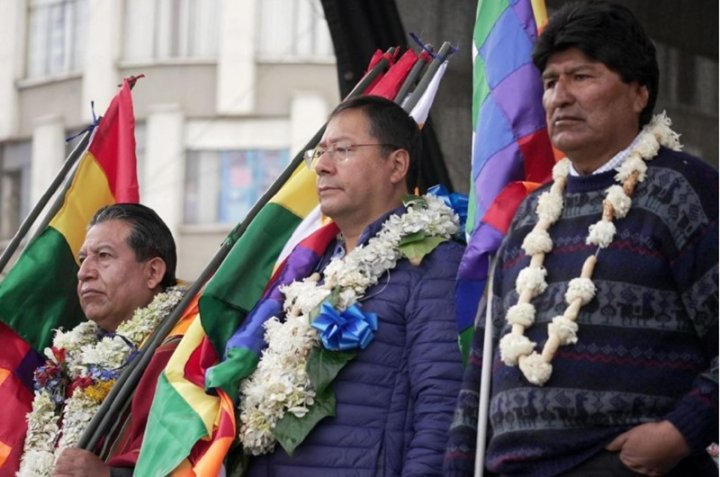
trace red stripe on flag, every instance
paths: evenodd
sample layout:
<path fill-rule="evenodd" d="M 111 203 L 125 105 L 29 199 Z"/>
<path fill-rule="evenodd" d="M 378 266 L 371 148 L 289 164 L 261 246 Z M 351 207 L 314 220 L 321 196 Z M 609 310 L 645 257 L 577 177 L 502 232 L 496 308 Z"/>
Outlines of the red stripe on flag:
<path fill-rule="evenodd" d="M 542 184 L 531 182 L 517 181 L 508 184 L 498 195 L 493 203 L 484 216 L 482 221 L 494 227 L 505 235 L 509 227 L 518 206 L 527 195 Z"/>
<path fill-rule="evenodd" d="M 217 389 L 221 408 L 218 421 L 214 427 L 212 438 L 208 441 L 201 440 L 193 447 L 189 460 L 194 463 L 193 468 L 195 475 L 200 476 L 214 476 L 218 475 L 225 457 L 235 437 L 236 431 L 236 426 L 234 416 L 234 406 L 232 401 L 226 393 L 220 389 Z"/>
<path fill-rule="evenodd" d="M 393 100 L 398 93 L 402 85 L 412 68 L 418 60 L 418 56 L 413 50 L 408 49 L 400 58 L 385 74 L 378 82 L 374 84 L 372 88 L 365 92 L 369 95 L 380 96 L 389 100 Z"/>
<path fill-rule="evenodd" d="M 192 352 L 184 368 L 184 377 L 196 386 L 200 388 L 204 388 L 205 372 L 208 368 L 218 363 L 218 356 L 210 340 L 205 336 L 202 340 L 201 344 Z"/>
<path fill-rule="evenodd" d="M 0 400 L 5 410 L 2 425 L 0 429 L 0 477 L 14 477 L 18 468 L 23 449 L 23 444 L 27 426 L 25 415 L 32 410 L 33 391 L 19 376 L 27 373 L 26 379 L 29 379 L 29 370 L 20 370 L 27 358 L 29 353 L 36 353 L 23 339 L 4 323 L 0 323 L 0 341 L 3 347 L 3 352 L 0 356 Z"/>
<path fill-rule="evenodd" d="M 551 170 L 555 163 L 554 159 L 553 148 L 548 137 L 547 130 L 544 128 L 533 133 L 520 138 L 517 142 L 523 156 L 524 163 L 525 177 L 527 181 L 542 183 L 547 182 L 551 176 Z"/>
<path fill-rule="evenodd" d="M 124 79 L 120 92 L 114 97 L 103 118 L 88 149 L 93 155 L 107 177 L 110 190 L 118 203 L 129 202 L 135 203 L 139 201 L 139 190 L 136 171 L 134 127 L 135 122 L 132 99 L 130 90 L 136 79 Z"/>

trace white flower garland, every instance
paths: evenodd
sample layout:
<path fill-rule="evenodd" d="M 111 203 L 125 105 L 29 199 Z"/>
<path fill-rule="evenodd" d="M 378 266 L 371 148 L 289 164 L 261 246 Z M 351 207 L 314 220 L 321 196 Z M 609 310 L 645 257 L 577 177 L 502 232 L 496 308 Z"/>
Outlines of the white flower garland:
<path fill-rule="evenodd" d="M 51 348 L 45 348 L 46 365 L 36 372 L 36 389 L 31 412 L 27 416 L 28 427 L 18 477 L 35 477 L 50 476 L 57 458 L 65 447 L 75 446 L 110 390 L 120 372 L 131 358 L 131 354 L 174 308 L 182 298 L 185 290 L 181 287 L 171 287 L 164 292 L 157 294 L 148 306 L 135 311 L 132 318 L 120 324 L 115 333 L 98 340 L 99 327 L 92 321 L 83 322 L 68 332 L 57 331 Z M 68 386 L 75 388 L 67 399 Z"/>
<path fill-rule="evenodd" d="M 561 216 L 563 208 L 563 195 L 571 162 L 566 158 L 560 161 L 553 168 L 553 186 L 539 197 L 536 212 L 539 219 L 533 230 L 525 238 L 521 246 L 526 254 L 531 257 L 530 265 L 519 272 L 516 282 L 516 290 L 519 296 L 517 304 L 508 309 L 506 319 L 513 329 L 500 340 L 501 359 L 508 366 L 518 366 L 528 381 L 536 385 L 543 385 L 552 375 L 551 362 L 559 346 L 577 342 L 578 325 L 576 321 L 580 308 L 592 300 L 596 290 L 591 278 L 600 249 L 608 247 L 614 237 L 616 230 L 613 220 L 627 215 L 631 205 L 631 197 L 636 185 L 644 180 L 647 169 L 646 161 L 653 159 L 661 145 L 677 150 L 681 148 L 678 135 L 670 127 L 670 120 L 663 111 L 644 127 L 625 160 L 618 169 L 615 178 L 621 185 L 614 185 L 607 189 L 601 220 L 590 226 L 586 243 L 598 246 L 595 254 L 588 257 L 583 265 L 580 277 L 570 281 L 565 297 L 568 306 L 563 314 L 555 317 L 548 325 L 548 338 L 540 354 L 535 351 L 536 343 L 529 340 L 524 334 L 524 330 L 533 324 L 536 311 L 530 300 L 544 292 L 547 287 L 545 279 L 547 272 L 543 265 L 545 255 L 551 251 L 553 246 L 548 230 Z"/>
<path fill-rule="evenodd" d="M 287 411 L 302 419 L 314 402 L 315 392 L 306 372 L 307 359 L 313 348 L 321 345 L 318 333 L 311 325 L 311 316 L 333 291 L 338 293 L 337 309 L 344 310 L 360 300 L 367 289 L 375 284 L 386 271 L 393 269 L 402 255 L 399 245 L 403 237 L 422 231 L 429 235 L 449 239 L 458 229 L 458 216 L 436 196 L 426 195 L 427 208 L 417 207 L 411 202 L 402 216 L 392 215 L 384 223 L 379 233 L 364 246 L 359 246 L 342 258 L 333 259 L 324 270 L 325 280 L 319 285 L 319 275 L 315 274 L 299 282 L 294 282 L 280 289 L 285 296 L 284 307 L 286 314 L 284 323 L 277 317 L 270 318 L 265 325 L 265 339 L 268 345 L 254 373 L 242 383 L 241 390 L 239 439 L 247 452 L 258 455 L 270 452 L 274 449 L 276 441 L 272 430 Z"/>

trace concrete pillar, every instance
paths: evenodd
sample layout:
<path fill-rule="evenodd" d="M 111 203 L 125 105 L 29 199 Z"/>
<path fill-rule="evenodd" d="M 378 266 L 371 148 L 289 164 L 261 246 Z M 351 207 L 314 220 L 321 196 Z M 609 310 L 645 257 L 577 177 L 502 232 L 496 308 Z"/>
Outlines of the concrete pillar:
<path fill-rule="evenodd" d="M 119 57 L 121 32 L 123 28 L 122 16 L 122 6 L 124 2 L 101 0 L 90 0 L 85 47 L 85 61 L 83 74 L 82 103 L 80 107 L 83 123 L 91 123 L 92 117 L 90 105 L 91 101 L 95 101 L 95 110 L 98 115 L 102 115 L 117 92 L 119 83 L 118 73 L 115 65 Z"/>
<path fill-rule="evenodd" d="M 8 138 L 17 133 L 19 117 L 16 84 L 16 80 L 21 78 L 24 74 L 25 48 L 23 42 L 25 38 L 27 11 L 26 1 L 1 1 L 2 7 L 2 15 L 0 15 L 0 30 L 4 39 L 0 43 L 0 103 L 3 107 L 3 112 L 0 116 L 0 141 Z"/>
<path fill-rule="evenodd" d="M 305 147 L 308 142 L 325 122 L 329 113 L 329 106 L 320 92 L 308 91 L 295 91 L 292 96 L 290 108 L 290 152 L 291 158 Z"/>
<path fill-rule="evenodd" d="M 221 0 L 220 5 L 220 30 L 221 40 L 219 44 L 217 72 L 217 92 L 216 105 L 218 113 L 232 115 L 252 113 L 255 103 L 255 59 L 256 17 L 256 0 Z"/>
<path fill-rule="evenodd" d="M 65 158 L 65 133 L 61 115 L 50 115 L 36 119 L 34 125 L 32 139 L 32 155 L 30 189 L 30 203 L 33 208 L 59 171 Z"/>
<path fill-rule="evenodd" d="M 146 154 L 138 174 L 141 187 L 141 202 L 155 210 L 167 224 L 177 241 L 179 229 L 182 223 L 185 158 L 184 142 L 184 115 L 179 105 L 175 104 L 151 105 L 148 109 L 146 136 Z"/>

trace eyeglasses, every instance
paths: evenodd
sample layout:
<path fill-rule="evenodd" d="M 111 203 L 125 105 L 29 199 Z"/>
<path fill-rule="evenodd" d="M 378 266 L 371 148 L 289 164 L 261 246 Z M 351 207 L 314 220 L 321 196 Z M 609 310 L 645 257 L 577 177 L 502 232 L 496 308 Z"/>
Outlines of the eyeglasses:
<path fill-rule="evenodd" d="M 346 162 L 350 157 L 351 153 L 355 151 L 356 148 L 363 147 L 373 146 L 390 148 L 394 149 L 398 149 L 394 144 L 377 143 L 379 144 L 355 144 L 343 145 L 335 144 L 328 147 L 323 147 L 319 146 L 313 149 L 305 151 L 304 156 L 304 160 L 306 165 L 309 169 L 314 170 L 315 166 L 322 155 L 326 154 L 330 160 L 337 164 L 339 163 Z"/>

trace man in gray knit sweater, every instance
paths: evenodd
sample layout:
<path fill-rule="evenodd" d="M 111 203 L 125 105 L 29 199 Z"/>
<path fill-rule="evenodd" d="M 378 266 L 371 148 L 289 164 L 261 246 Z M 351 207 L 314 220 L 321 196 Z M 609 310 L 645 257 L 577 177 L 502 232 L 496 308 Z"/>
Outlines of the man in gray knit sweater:
<path fill-rule="evenodd" d="M 492 380 L 485 468 L 499 475 L 572 476 L 657 475 L 688 476 L 717 475 L 717 469 L 705 450 L 718 434 L 718 172 L 699 159 L 679 151 L 678 138 L 664 115 L 653 116 L 659 76 L 654 46 L 630 11 L 623 6 L 598 1 L 564 5 L 552 18 L 534 47 L 533 61 L 543 75 L 544 105 L 551 142 L 568 156 L 553 169 L 553 182 L 535 192 L 522 204 L 499 251 L 492 291 L 493 345 Z M 446 452 L 444 469 L 447 476 L 472 475 L 477 430 L 478 392 L 481 375 L 484 320 L 479 320 Z"/>

